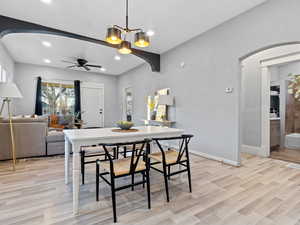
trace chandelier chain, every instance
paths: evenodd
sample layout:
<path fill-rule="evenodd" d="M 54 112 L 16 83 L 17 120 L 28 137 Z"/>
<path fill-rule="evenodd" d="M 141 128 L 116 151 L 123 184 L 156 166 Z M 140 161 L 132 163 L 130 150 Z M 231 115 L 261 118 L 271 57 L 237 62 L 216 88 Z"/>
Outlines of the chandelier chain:
<path fill-rule="evenodd" d="M 129 24 L 128 11 L 128 0 L 126 0 L 126 29 L 129 30 L 129 26 L 128 28 Z"/>

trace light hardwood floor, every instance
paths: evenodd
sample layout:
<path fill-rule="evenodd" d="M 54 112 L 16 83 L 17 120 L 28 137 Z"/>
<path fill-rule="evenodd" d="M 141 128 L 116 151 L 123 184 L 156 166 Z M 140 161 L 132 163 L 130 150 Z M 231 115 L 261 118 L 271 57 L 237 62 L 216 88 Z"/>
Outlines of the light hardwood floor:
<path fill-rule="evenodd" d="M 151 172 L 152 211 L 147 209 L 146 192 L 139 186 L 136 191 L 125 190 L 117 193 L 117 208 L 119 224 L 142 225 L 173 225 L 177 224 L 192 225 L 246 225 L 250 224 L 265 225 L 300 225 L 300 170 L 286 167 L 287 162 L 266 158 L 260 158 L 243 154 L 243 165 L 239 168 L 232 167 L 221 163 L 194 156 L 192 158 L 192 169 L 193 193 L 189 194 L 186 177 L 175 176 L 171 181 L 170 190 L 171 200 L 169 204 L 165 202 L 164 187 L 162 176 L 154 171 Z M 0 225 L 73 225 L 78 224 L 85 225 L 112 224 L 112 211 L 109 187 L 102 182 L 100 203 L 95 201 L 95 177 L 94 166 L 88 166 L 86 184 L 81 187 L 80 204 L 80 215 L 75 217 L 72 214 L 72 196 L 71 185 L 67 186 L 64 183 L 64 161 L 62 157 L 25 161 L 19 162 L 17 172 L 13 173 L 8 170 L 8 163 L 0 163 Z"/>
<path fill-rule="evenodd" d="M 271 158 L 276 159 L 288 161 L 298 163 L 300 163 L 300 150 L 286 149 L 280 149 L 277 151 L 271 151 Z"/>

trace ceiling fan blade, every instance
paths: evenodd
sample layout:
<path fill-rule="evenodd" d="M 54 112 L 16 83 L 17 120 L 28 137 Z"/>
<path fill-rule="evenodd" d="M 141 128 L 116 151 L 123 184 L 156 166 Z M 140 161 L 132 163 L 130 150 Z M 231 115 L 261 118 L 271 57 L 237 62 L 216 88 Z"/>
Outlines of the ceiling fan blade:
<path fill-rule="evenodd" d="M 77 65 L 72 65 L 70 66 L 65 67 L 69 69 L 72 68 L 77 67 Z"/>
<path fill-rule="evenodd" d="M 90 71 L 90 67 L 89 69 L 86 65 L 81 66 L 85 69 L 85 70 Z"/>
<path fill-rule="evenodd" d="M 75 64 L 75 62 L 67 61 L 68 60 L 63 60 L 60 62 L 69 63 Z"/>
<path fill-rule="evenodd" d="M 101 68 L 103 67 L 99 65 L 95 65 L 87 64 L 86 66 L 90 67 Z"/>

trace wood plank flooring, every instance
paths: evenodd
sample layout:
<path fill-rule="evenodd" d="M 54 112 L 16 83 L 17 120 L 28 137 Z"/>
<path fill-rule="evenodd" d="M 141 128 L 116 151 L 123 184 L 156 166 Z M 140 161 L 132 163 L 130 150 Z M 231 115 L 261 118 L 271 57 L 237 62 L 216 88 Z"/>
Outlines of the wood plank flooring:
<path fill-rule="evenodd" d="M 300 225 L 300 170 L 286 167 L 287 162 L 267 158 L 263 158 L 247 155 L 243 155 L 242 167 L 237 168 L 196 156 L 192 156 L 192 169 L 193 193 L 189 194 L 186 176 L 175 176 L 170 183 L 170 203 L 166 203 L 162 176 L 154 171 L 151 172 L 152 211 L 147 209 L 146 193 L 142 187 L 137 187 L 136 191 L 124 190 L 117 194 L 117 211 L 119 224 L 142 225 L 177 225 L 181 224 L 188 225 L 288 225 Z M 19 162 L 16 173 L 9 171 L 8 163 L 0 163 L 0 225 L 101 225 L 112 224 L 112 211 L 109 187 L 102 182 L 100 202 L 95 202 L 95 170 L 93 165 L 87 165 L 86 184 L 81 186 L 80 207 L 80 216 L 72 216 L 72 185 L 64 185 L 64 157 L 53 158 L 28 160 Z M 120 182 L 128 182 L 127 179 Z"/>
<path fill-rule="evenodd" d="M 276 159 L 283 160 L 291 162 L 300 163 L 300 150 L 286 149 L 280 149 L 277 151 L 272 151 L 271 154 L 271 158 Z"/>

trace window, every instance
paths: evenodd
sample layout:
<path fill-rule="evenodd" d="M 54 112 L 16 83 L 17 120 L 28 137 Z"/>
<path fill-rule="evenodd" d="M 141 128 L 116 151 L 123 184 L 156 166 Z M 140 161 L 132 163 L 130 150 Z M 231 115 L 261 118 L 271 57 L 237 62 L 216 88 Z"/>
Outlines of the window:
<path fill-rule="evenodd" d="M 7 80 L 7 73 L 5 69 L 0 70 L 2 71 L 1 74 L 1 82 L 6 82 Z"/>
<path fill-rule="evenodd" d="M 43 114 L 46 115 L 74 115 L 75 100 L 75 96 L 74 85 L 55 83 L 42 82 L 42 100 Z"/>
<path fill-rule="evenodd" d="M 6 82 L 7 80 L 7 73 L 5 69 L 0 65 L 0 82 Z"/>

